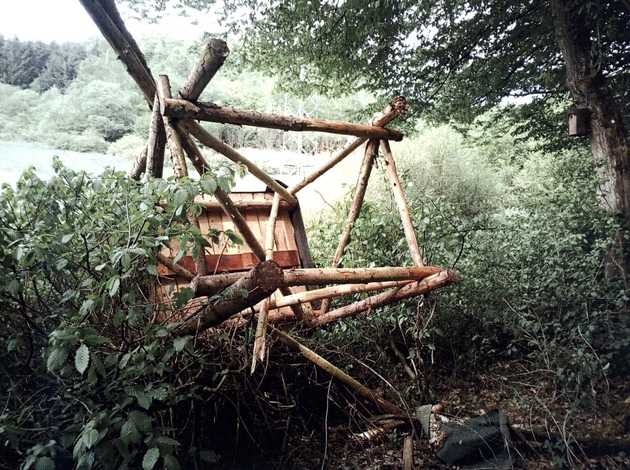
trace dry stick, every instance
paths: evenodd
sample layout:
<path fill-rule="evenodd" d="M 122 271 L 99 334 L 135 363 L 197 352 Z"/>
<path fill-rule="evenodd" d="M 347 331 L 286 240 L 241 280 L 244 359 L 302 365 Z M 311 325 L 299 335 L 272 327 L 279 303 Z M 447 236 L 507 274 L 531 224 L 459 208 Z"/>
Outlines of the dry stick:
<path fill-rule="evenodd" d="M 174 334 L 178 336 L 198 333 L 210 327 L 218 325 L 233 315 L 259 302 L 274 292 L 279 286 L 282 276 L 282 270 L 274 261 L 263 261 L 235 282 L 221 299 L 216 301 L 206 297 L 194 299 L 183 309 L 182 314 L 190 316 L 174 329 Z"/>
<path fill-rule="evenodd" d="M 152 177 L 160 179 L 163 175 L 163 171 L 165 147 L 165 141 L 159 137 L 160 129 L 164 134 L 162 119 L 160 112 L 159 98 L 156 92 L 153 106 L 147 146 L 146 163 L 146 178 Z"/>
<path fill-rule="evenodd" d="M 270 176 L 251 161 L 234 149 L 212 135 L 208 132 L 196 122 L 187 120 L 182 122 L 182 124 L 190 134 L 194 136 L 200 143 L 210 148 L 236 163 L 244 165 L 250 173 L 262 181 L 275 192 L 280 194 L 282 198 L 292 203 L 298 202 L 287 190 Z"/>
<path fill-rule="evenodd" d="M 441 272 L 428 277 L 419 283 L 410 284 L 401 288 L 388 291 L 337 309 L 315 317 L 311 322 L 311 326 L 317 327 L 346 317 L 353 316 L 359 313 L 379 307 L 383 305 L 426 293 L 430 291 L 447 285 L 457 281 L 458 277 L 453 271 L 445 270 Z"/>
<path fill-rule="evenodd" d="M 403 470 L 414 470 L 413 440 L 412 436 L 408 435 L 404 439 L 402 456 L 403 464 Z"/>
<path fill-rule="evenodd" d="M 397 130 L 369 125 L 315 118 L 291 116 L 240 109 L 218 105 L 214 103 L 198 102 L 194 103 L 185 99 L 169 99 L 165 101 L 164 115 L 171 117 L 181 119 L 201 120 L 226 124 L 243 125 L 299 132 L 304 131 L 326 132 L 335 134 L 350 135 L 367 138 L 399 141 L 403 139 L 403 134 Z"/>
<path fill-rule="evenodd" d="M 169 118 L 164 118 L 163 120 L 166 132 L 168 145 L 170 150 L 171 160 L 174 173 L 177 178 L 181 178 L 187 176 L 187 170 L 181 135 L 177 130 L 173 121 Z M 160 107 L 162 108 L 164 100 L 171 96 L 170 82 L 167 75 L 160 75 L 158 82 L 158 93 L 160 101 Z"/>
<path fill-rule="evenodd" d="M 264 299 L 261 305 L 256 328 L 254 346 L 253 348 L 251 374 L 255 371 L 257 360 L 264 361 L 266 350 L 266 341 L 267 319 L 269 310 L 270 298 Z M 275 192 L 269 217 L 267 221 L 265 237 L 265 257 L 267 261 L 273 259 L 274 236 L 274 232 L 279 210 L 280 200 L 280 196 Z"/>
<path fill-rule="evenodd" d="M 385 399 L 381 396 L 361 383 L 331 363 L 287 334 L 277 329 L 272 327 L 274 332 L 279 338 L 284 343 L 293 349 L 300 352 L 304 357 L 325 371 L 333 377 L 352 388 L 360 395 L 376 404 L 383 412 L 399 416 L 404 416 L 405 414 L 401 408 Z"/>
<path fill-rule="evenodd" d="M 300 182 L 289 188 L 290 194 L 295 194 L 306 186 L 314 181 L 335 166 L 363 144 L 368 138 L 357 138 L 341 150 L 319 168 L 315 170 L 310 174 L 304 177 Z M 404 97 L 395 97 L 386 108 L 381 116 L 374 120 L 372 125 L 382 127 L 406 111 L 407 105 Z"/>
<path fill-rule="evenodd" d="M 186 82 L 179 92 L 179 96 L 186 100 L 195 101 L 197 100 L 207 85 L 223 64 L 230 52 L 226 42 L 220 39 L 211 38 L 205 43 L 202 57 L 190 74 Z"/>
<path fill-rule="evenodd" d="M 418 266 L 424 266 L 423 256 L 418 244 L 409 209 L 400 181 L 397 171 L 395 161 L 388 141 L 382 140 L 381 145 L 384 155 L 386 175 L 390 183 L 402 222 L 405 235 L 413 262 Z"/>
<path fill-rule="evenodd" d="M 352 230 L 355 222 L 359 215 L 377 152 L 377 142 L 371 140 L 366 143 L 365 153 L 355 189 L 353 200 L 347 218 L 346 224 L 342 233 L 332 261 L 333 268 L 339 266 L 344 252 L 350 240 Z M 330 301 L 326 298 L 322 303 L 320 310 L 320 314 L 326 313 Z"/>
<path fill-rule="evenodd" d="M 192 281 L 195 276 L 189 271 L 187 269 L 176 263 L 170 258 L 159 252 L 157 254 L 157 260 L 172 271 L 189 281 Z"/>
<path fill-rule="evenodd" d="M 435 266 L 425 266 L 419 267 L 411 266 L 409 267 L 384 267 L 362 268 L 292 268 L 283 270 L 282 286 L 309 286 L 325 284 L 350 284 L 370 282 L 421 280 L 431 275 L 441 272 L 443 268 Z M 234 282 L 240 274 L 236 273 L 226 273 L 208 276 L 204 276 L 199 279 L 199 289 L 206 295 L 213 295 Z M 258 254 L 256 249 L 253 253 Z"/>

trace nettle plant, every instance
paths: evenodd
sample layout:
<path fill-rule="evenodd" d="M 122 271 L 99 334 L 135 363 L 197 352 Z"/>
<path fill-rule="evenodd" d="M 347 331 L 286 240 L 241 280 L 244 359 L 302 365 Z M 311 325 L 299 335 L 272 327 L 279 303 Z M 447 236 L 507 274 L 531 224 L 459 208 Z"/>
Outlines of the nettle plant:
<path fill-rule="evenodd" d="M 197 386 L 192 378 L 205 364 L 201 355 L 190 347 L 190 337 L 170 338 L 169 323 L 152 304 L 150 293 L 157 276 L 155 252 L 170 239 L 177 239 L 182 247 L 178 257 L 184 256 L 184 247 L 194 252 L 209 243 L 189 222 L 187 216 L 199 214 L 200 208 L 192 199 L 201 192 L 212 193 L 218 184 L 228 192 L 234 174 L 205 176 L 200 180 L 153 180 L 140 184 L 111 169 L 95 178 L 66 169 L 56 160 L 54 177 L 46 183 L 27 170 L 14 188 L 4 185 L 0 199 L 0 257 L 2 262 L 0 302 L 4 327 L 0 333 L 0 400 L 5 405 L 0 416 L 0 461 L 14 469 L 18 461 L 26 468 L 53 468 L 54 463 L 73 460 L 78 468 L 153 468 L 157 465 L 177 469 L 178 426 L 173 408 L 195 396 Z M 192 446 L 188 458 L 208 460 L 214 456 L 206 450 Z M 210 242 L 218 242 L 219 233 L 211 233 Z M 185 291 L 174 303 L 186 302 Z M 230 239 L 238 243 L 238 238 L 230 232 Z"/>

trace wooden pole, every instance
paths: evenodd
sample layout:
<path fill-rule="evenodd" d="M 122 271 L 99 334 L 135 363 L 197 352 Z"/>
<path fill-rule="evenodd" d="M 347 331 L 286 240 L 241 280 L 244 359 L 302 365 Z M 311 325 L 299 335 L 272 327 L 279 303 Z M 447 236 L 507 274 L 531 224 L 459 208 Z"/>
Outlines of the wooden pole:
<path fill-rule="evenodd" d="M 246 167 L 250 173 L 262 181 L 274 191 L 278 193 L 286 200 L 291 203 L 296 203 L 296 199 L 281 185 L 251 161 L 231 147 L 209 133 L 195 121 L 182 121 L 183 125 L 189 133 L 195 137 L 200 143 L 210 148 L 223 155 L 227 158 Z"/>
<path fill-rule="evenodd" d="M 145 146 L 134 162 L 133 166 L 129 173 L 129 177 L 135 180 L 139 180 L 141 176 L 146 170 L 147 156 L 147 146 Z"/>
<path fill-rule="evenodd" d="M 233 284 L 219 301 L 212 301 L 208 298 L 196 298 L 181 312 L 188 317 L 174 329 L 174 334 L 180 336 L 198 333 L 210 327 L 218 325 L 233 315 L 256 304 L 272 293 L 279 287 L 282 276 L 282 270 L 274 261 L 263 261 Z"/>
<path fill-rule="evenodd" d="M 264 359 L 266 351 L 266 341 L 267 321 L 269 309 L 270 299 L 268 298 L 263 301 L 261 305 L 256 328 L 254 346 L 253 348 L 251 374 L 255 369 L 258 360 L 262 362 Z M 275 192 L 269 217 L 266 224 L 265 241 L 265 260 L 272 260 L 275 237 L 274 236 L 275 227 L 280 205 L 280 196 Z"/>
<path fill-rule="evenodd" d="M 416 266 L 423 266 L 424 262 L 422 253 L 418 245 L 416 236 L 409 209 L 398 175 L 394 158 L 388 141 L 385 140 L 380 142 L 384 157 L 386 174 L 392 189 L 402 222 L 406 240 L 409 247 L 410 253 L 413 261 Z"/>
<path fill-rule="evenodd" d="M 383 412 L 399 416 L 405 415 L 403 410 L 383 397 L 359 382 L 351 376 L 340 369 L 327 360 L 299 342 L 289 335 L 273 327 L 274 332 L 281 341 L 292 349 L 298 351 L 307 359 L 322 369 L 333 377 L 351 388 L 361 396 L 369 400 L 378 406 Z"/>
<path fill-rule="evenodd" d="M 224 40 L 212 38 L 205 43 L 202 57 L 190 74 L 185 84 L 179 92 L 179 96 L 185 100 L 196 101 L 199 97 L 209 82 L 214 76 L 225 61 L 230 51 Z"/>
<path fill-rule="evenodd" d="M 183 99 L 167 99 L 164 103 L 163 114 L 172 118 L 198 120 L 238 125 L 243 125 L 300 132 L 307 131 L 324 132 L 345 135 L 350 135 L 374 139 L 384 139 L 396 141 L 402 140 L 403 134 L 397 130 L 369 125 L 323 119 L 293 116 L 238 109 L 231 107 L 220 106 L 214 103 L 194 102 Z"/>
<path fill-rule="evenodd" d="M 170 118 L 163 119 L 166 132 L 167 140 L 170 149 L 171 161 L 174 173 L 177 178 L 181 178 L 187 176 L 187 169 L 181 137 Z M 170 82 L 167 75 L 160 75 L 158 83 L 158 93 L 161 107 L 165 99 L 171 96 Z"/>
<path fill-rule="evenodd" d="M 284 270 L 281 285 L 286 287 L 293 286 L 303 286 L 329 284 L 351 284 L 371 282 L 400 281 L 420 280 L 442 271 L 442 268 L 434 266 L 425 266 L 419 267 L 413 266 L 411 267 L 385 267 L 363 268 L 296 268 Z M 226 273 L 200 277 L 198 288 L 203 295 L 213 295 L 234 282 L 239 277 L 240 273 Z M 255 255 L 259 256 L 259 248 L 251 248 Z"/>
<path fill-rule="evenodd" d="M 368 183 L 376 156 L 378 143 L 375 141 L 368 141 L 366 145 L 364 158 L 362 164 L 358 178 L 353 199 L 344 229 L 340 237 L 332 262 L 333 267 L 339 267 L 345 249 L 350 241 L 351 233 L 355 222 L 359 215 L 366 191 Z M 326 298 L 321 304 L 320 314 L 325 313 L 328 308 L 329 302 Z"/>
<path fill-rule="evenodd" d="M 158 252 L 156 256 L 158 261 L 165 266 L 178 275 L 184 278 L 189 281 L 192 281 L 195 276 L 189 271 L 187 269 L 176 263 L 170 258 L 166 256 L 159 252 Z M 236 280 L 232 281 L 235 282 Z"/>
<path fill-rule="evenodd" d="M 383 305 L 426 293 L 430 291 L 450 284 L 458 280 L 457 274 L 449 270 L 445 270 L 424 279 L 420 282 L 407 285 L 401 288 L 388 291 L 331 311 L 316 316 L 311 322 L 311 326 L 319 326 L 372 309 Z"/>
<path fill-rule="evenodd" d="M 161 178 L 163 175 L 163 170 L 165 147 L 165 138 L 164 129 L 160 112 L 159 98 L 156 92 L 154 100 L 149 130 L 149 134 L 147 146 L 146 165 L 146 177 Z"/>
<path fill-rule="evenodd" d="M 354 140 L 336 154 L 329 160 L 310 174 L 304 177 L 300 182 L 289 188 L 290 194 L 295 194 L 306 186 L 314 181 L 335 166 L 363 144 L 368 139 L 362 137 Z M 381 116 L 374 119 L 372 124 L 381 128 L 405 112 L 407 108 L 407 103 L 403 97 L 395 97 L 386 108 Z"/>

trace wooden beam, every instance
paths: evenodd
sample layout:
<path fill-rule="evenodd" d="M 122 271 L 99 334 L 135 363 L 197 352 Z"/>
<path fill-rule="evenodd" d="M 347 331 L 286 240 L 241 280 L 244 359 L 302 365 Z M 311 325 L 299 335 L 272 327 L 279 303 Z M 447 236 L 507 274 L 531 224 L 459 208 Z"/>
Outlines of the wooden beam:
<path fill-rule="evenodd" d="M 338 267 L 340 263 L 345 250 L 350 241 L 351 234 L 354 224 L 358 218 L 367 188 L 368 183 L 376 156 L 378 149 L 378 141 L 371 140 L 366 143 L 365 154 L 357 181 L 353 198 L 343 231 L 340 237 L 332 262 L 332 267 Z M 326 298 L 322 303 L 320 313 L 326 313 L 329 303 Z"/>
<path fill-rule="evenodd" d="M 233 206 L 240 210 L 246 209 L 249 210 L 270 210 L 272 205 L 272 201 L 267 199 L 262 200 L 233 200 Z M 194 201 L 206 209 L 211 210 L 218 210 L 222 209 L 221 203 L 214 199 L 205 199 L 200 196 L 196 196 Z M 291 211 L 297 208 L 297 205 L 288 202 L 284 200 L 280 200 L 280 209 L 283 209 Z"/>
<path fill-rule="evenodd" d="M 182 142 L 182 137 L 169 117 L 163 119 L 168 144 L 170 149 L 171 161 L 174 173 L 177 178 L 181 178 L 188 175 L 184 152 Z M 160 108 L 163 104 L 164 100 L 171 96 L 170 82 L 167 75 L 160 75 L 158 82 L 158 94 L 160 102 Z"/>
<path fill-rule="evenodd" d="M 175 273 L 180 276 L 185 278 L 186 280 L 191 281 L 195 276 L 190 271 L 176 263 L 170 258 L 166 256 L 159 252 L 158 252 L 156 256 L 158 261 Z"/>
<path fill-rule="evenodd" d="M 262 181 L 274 191 L 280 194 L 282 198 L 291 203 L 296 204 L 296 199 L 287 190 L 270 176 L 251 161 L 231 147 L 215 137 L 208 132 L 195 121 L 182 121 L 182 124 L 190 134 L 194 136 L 200 143 L 216 151 L 236 163 L 244 165 L 250 173 Z"/>
<path fill-rule="evenodd" d="M 335 166 L 363 144 L 368 138 L 357 138 L 338 152 L 329 160 L 304 178 L 299 182 L 289 188 L 290 194 L 295 194 L 321 176 Z M 381 116 L 376 117 L 372 123 L 375 126 L 382 127 L 393 120 L 397 117 L 406 112 L 407 106 L 406 100 L 402 97 L 395 97 L 385 109 Z"/>
<path fill-rule="evenodd" d="M 147 146 L 146 163 L 146 177 L 161 178 L 163 173 L 165 146 L 165 132 L 161 114 L 160 113 L 159 98 L 156 92 L 154 100 L 149 130 L 149 134 Z"/>
<path fill-rule="evenodd" d="M 372 296 L 358 302 L 315 316 L 311 322 L 311 326 L 317 327 L 347 317 L 391 303 L 427 293 L 432 290 L 448 285 L 458 280 L 458 276 L 453 271 L 446 270 L 428 277 L 420 282 L 407 285 L 399 289 L 390 290 L 386 292 Z"/>
<path fill-rule="evenodd" d="M 406 240 L 409 248 L 412 259 L 415 265 L 420 266 L 424 265 L 423 255 L 418 245 L 416 236 L 408 205 L 400 181 L 397 170 L 395 161 L 388 140 L 381 141 L 381 146 L 384 155 L 385 169 L 398 209 L 402 222 Z"/>
<path fill-rule="evenodd" d="M 184 85 L 179 92 L 179 96 L 185 100 L 196 101 L 199 97 L 209 82 L 223 64 L 230 52 L 226 42 L 220 39 L 212 38 L 206 41 L 201 59 L 192 71 Z"/>
<path fill-rule="evenodd" d="M 306 268 L 284 269 L 281 286 L 301 286 L 331 284 L 352 284 L 370 282 L 399 281 L 420 280 L 444 270 L 440 267 L 432 266 L 414 267 L 386 267 L 364 268 Z M 199 277 L 198 288 L 201 295 L 213 295 L 233 283 L 241 275 L 238 273 L 229 273 Z"/>
<path fill-rule="evenodd" d="M 325 132 L 334 134 L 349 135 L 373 139 L 385 139 L 395 141 L 403 140 L 403 134 L 397 130 L 369 125 L 323 119 L 293 116 L 238 109 L 205 102 L 193 102 L 183 99 L 169 99 L 164 102 L 163 114 L 172 118 L 197 120 L 229 124 L 250 126 L 300 132 L 305 131 Z"/>
<path fill-rule="evenodd" d="M 256 367 L 257 361 L 264 361 L 266 350 L 266 340 L 267 322 L 270 300 L 268 298 L 263 300 L 258 317 L 252 356 L 252 360 L 251 373 L 253 373 Z M 273 251 L 275 240 L 274 234 L 276 222 L 278 215 L 280 203 L 280 197 L 278 193 L 274 193 L 272 205 L 269 216 L 267 220 L 265 234 L 265 259 L 270 261 L 273 257 Z"/>
<path fill-rule="evenodd" d="M 233 284 L 219 301 L 215 301 L 206 297 L 194 299 L 181 311 L 187 318 L 174 329 L 174 334 L 178 336 L 196 334 L 210 327 L 218 325 L 233 315 L 256 304 L 275 291 L 278 287 L 282 278 L 282 272 L 279 266 L 273 261 L 263 261 Z"/>

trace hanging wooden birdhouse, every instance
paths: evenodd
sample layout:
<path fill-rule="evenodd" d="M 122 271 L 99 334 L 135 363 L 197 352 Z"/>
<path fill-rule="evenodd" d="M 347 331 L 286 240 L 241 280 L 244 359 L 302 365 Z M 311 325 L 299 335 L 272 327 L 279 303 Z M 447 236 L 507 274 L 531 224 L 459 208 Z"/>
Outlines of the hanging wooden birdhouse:
<path fill-rule="evenodd" d="M 580 137 L 589 135 L 591 130 L 591 114 L 590 109 L 583 107 L 572 107 L 568 112 L 568 135 L 571 137 Z"/>

